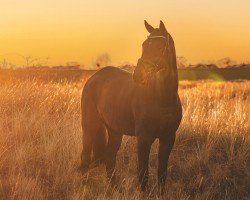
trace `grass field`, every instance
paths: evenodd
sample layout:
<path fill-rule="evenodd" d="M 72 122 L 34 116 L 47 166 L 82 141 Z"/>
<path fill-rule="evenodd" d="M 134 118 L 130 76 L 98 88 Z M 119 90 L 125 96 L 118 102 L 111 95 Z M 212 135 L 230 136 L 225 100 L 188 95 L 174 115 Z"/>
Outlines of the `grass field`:
<path fill-rule="evenodd" d="M 131 137 L 124 137 L 122 146 L 118 154 L 117 169 L 120 178 L 119 189 L 112 190 L 106 180 L 103 166 L 93 169 L 85 176 L 80 175 L 77 170 L 80 160 L 81 145 L 80 104 L 81 90 L 87 78 L 83 77 L 80 81 L 68 83 L 42 82 L 35 80 L 26 80 L 4 83 L 0 87 L 0 199 L 94 199 L 141 199 L 142 195 L 138 189 L 136 173 L 136 139 Z M 167 188 L 165 199 L 250 199 L 250 120 L 249 116 L 250 106 L 250 81 L 226 82 L 200 81 L 180 81 L 180 94 L 183 105 L 184 113 L 182 122 L 177 134 L 177 139 L 171 155 L 168 169 Z M 155 192 L 157 161 L 157 141 L 152 147 L 150 159 L 150 173 L 149 192 L 142 199 L 158 199 Z"/>

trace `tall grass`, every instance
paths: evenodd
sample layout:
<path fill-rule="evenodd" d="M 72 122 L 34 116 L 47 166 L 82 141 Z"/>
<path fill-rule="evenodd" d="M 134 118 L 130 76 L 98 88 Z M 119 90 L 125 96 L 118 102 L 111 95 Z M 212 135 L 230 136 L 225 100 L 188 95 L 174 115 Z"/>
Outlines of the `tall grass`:
<path fill-rule="evenodd" d="M 31 80 L 4 84 L 0 86 L 0 199 L 140 199 L 142 195 L 138 188 L 136 173 L 137 169 L 136 140 L 131 137 L 124 137 L 122 146 L 118 154 L 116 171 L 120 175 L 120 180 L 116 189 L 110 188 L 105 176 L 105 171 L 103 166 L 91 170 L 87 175 L 83 176 L 78 173 L 77 168 L 80 162 L 81 143 L 80 108 L 80 100 L 83 83 L 47 83 Z M 177 139 L 169 161 L 166 199 L 249 199 L 250 177 L 250 121 L 249 117 L 250 105 L 250 81 L 238 82 L 223 82 L 200 81 L 196 82 L 180 82 L 180 94 L 183 105 L 184 113 L 183 119 L 177 134 Z M 157 160 L 157 141 L 152 147 L 150 159 L 150 172 L 149 193 L 143 198 L 148 199 L 158 199 L 155 193 Z"/>

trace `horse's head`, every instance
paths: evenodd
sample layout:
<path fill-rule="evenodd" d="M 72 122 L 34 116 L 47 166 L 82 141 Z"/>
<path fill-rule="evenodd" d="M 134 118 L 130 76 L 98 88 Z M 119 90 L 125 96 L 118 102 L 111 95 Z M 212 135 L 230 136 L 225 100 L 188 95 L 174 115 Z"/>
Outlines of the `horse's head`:
<path fill-rule="evenodd" d="M 133 78 L 135 82 L 142 84 L 146 83 L 150 76 L 156 73 L 162 69 L 167 68 L 176 67 L 175 49 L 174 46 L 173 40 L 171 36 L 167 31 L 163 22 L 161 20 L 159 28 L 154 28 L 145 21 L 144 21 L 146 29 L 150 34 L 144 42 L 143 41 L 142 48 L 142 55 L 138 62 L 133 75 Z M 173 66 L 170 65 L 175 65 Z"/>

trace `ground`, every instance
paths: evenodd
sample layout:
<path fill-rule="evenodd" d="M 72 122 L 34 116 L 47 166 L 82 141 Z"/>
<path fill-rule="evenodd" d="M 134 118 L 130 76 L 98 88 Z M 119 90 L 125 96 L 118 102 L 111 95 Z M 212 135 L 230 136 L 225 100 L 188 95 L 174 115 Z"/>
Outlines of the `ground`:
<path fill-rule="evenodd" d="M 139 199 L 143 197 L 139 192 L 136 173 L 137 169 L 136 140 L 132 137 L 124 137 L 122 146 L 118 154 L 117 164 L 116 168 L 121 180 L 117 185 L 118 189 L 112 189 L 106 179 L 103 166 L 93 169 L 85 177 L 78 173 L 77 168 L 80 163 L 80 155 L 82 147 L 80 117 L 80 104 L 81 92 L 86 77 L 76 82 L 43 82 L 36 80 L 21 80 L 2 83 L 0 89 L 0 199 L 109 199 Z M 170 159 L 168 169 L 167 190 L 164 199 L 249 199 L 250 177 L 250 120 L 249 116 L 250 106 L 250 81 L 220 82 L 208 81 L 181 81 L 179 91 L 184 111 L 182 123 L 177 133 L 177 138 Z M 143 198 L 158 199 L 155 192 L 157 161 L 157 141 L 152 147 L 150 159 L 150 174 L 149 191 Z"/>

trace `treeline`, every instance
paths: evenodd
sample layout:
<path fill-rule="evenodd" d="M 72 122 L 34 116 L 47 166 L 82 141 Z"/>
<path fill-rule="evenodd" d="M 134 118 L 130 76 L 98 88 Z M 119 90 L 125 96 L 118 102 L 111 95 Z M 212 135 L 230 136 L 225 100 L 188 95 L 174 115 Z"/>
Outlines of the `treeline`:
<path fill-rule="evenodd" d="M 46 82 L 67 82 L 84 81 L 98 70 L 71 69 L 73 68 L 68 69 L 64 68 L 60 69 L 54 68 L 29 68 L 27 69 L 0 69 L 0 83 L 17 81 L 20 80 L 34 80 L 32 79 L 40 80 Z M 219 68 L 215 69 L 189 68 L 182 69 L 178 69 L 179 80 L 200 80 L 209 79 L 218 81 L 231 80 L 242 79 L 246 80 L 250 80 L 250 68 L 225 68 L 221 69 Z M 122 69 L 133 72 L 131 67 L 129 66 L 125 67 Z"/>

